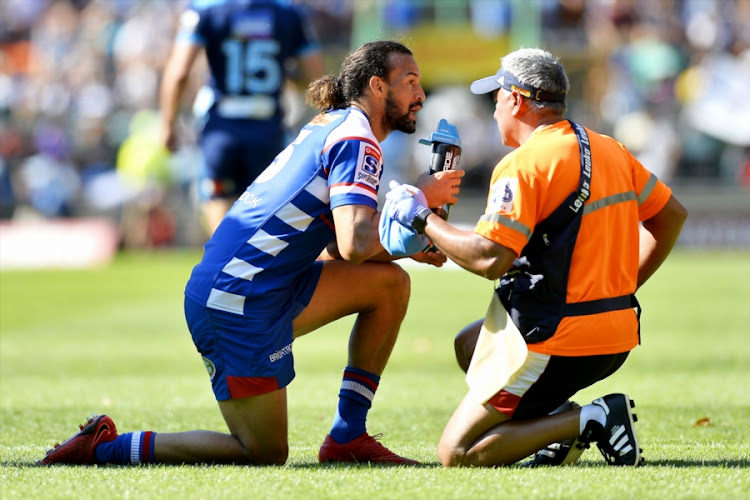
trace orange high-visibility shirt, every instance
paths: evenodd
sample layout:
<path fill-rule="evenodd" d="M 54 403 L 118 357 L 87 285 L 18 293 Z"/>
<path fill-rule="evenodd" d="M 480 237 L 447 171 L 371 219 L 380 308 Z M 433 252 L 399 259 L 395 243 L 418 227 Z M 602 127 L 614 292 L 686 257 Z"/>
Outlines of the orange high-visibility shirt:
<path fill-rule="evenodd" d="M 586 129 L 589 136 L 592 160 L 591 193 L 583 208 L 582 220 L 570 266 L 567 294 L 568 304 L 632 294 L 636 290 L 639 259 L 639 221 L 650 218 L 663 208 L 671 195 L 671 189 L 660 181 L 629 153 L 623 145 L 611 138 Z M 475 232 L 520 254 L 538 224 L 551 214 L 569 194 L 578 188 L 580 173 L 580 158 L 578 142 L 569 121 L 565 120 L 537 129 L 526 143 L 503 158 L 493 171 L 485 214 L 475 227 Z M 631 308 L 590 315 L 563 318 L 554 335 L 546 341 L 529 345 L 529 350 L 546 354 L 568 356 L 612 354 L 630 350 L 638 344 L 638 325 L 635 313 Z"/>

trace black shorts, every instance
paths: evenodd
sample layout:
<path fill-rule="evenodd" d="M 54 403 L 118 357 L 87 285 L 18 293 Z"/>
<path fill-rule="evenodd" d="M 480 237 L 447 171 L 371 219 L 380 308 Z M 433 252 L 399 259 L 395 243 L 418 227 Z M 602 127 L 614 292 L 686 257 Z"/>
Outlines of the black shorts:
<path fill-rule="evenodd" d="M 522 420 L 538 418 L 549 414 L 579 391 L 611 375 L 620 368 L 628 356 L 629 352 L 607 355 L 568 357 L 549 355 L 529 352 L 527 359 L 521 369 L 512 376 L 507 385 L 488 401 L 496 409 L 515 420 Z"/>

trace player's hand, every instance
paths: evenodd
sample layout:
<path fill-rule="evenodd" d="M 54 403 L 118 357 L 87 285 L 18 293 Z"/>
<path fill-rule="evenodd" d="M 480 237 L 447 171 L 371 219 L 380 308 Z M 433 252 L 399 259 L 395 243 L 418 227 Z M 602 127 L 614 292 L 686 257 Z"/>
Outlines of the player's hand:
<path fill-rule="evenodd" d="M 459 187 L 465 174 L 464 170 L 449 170 L 436 173 L 432 175 L 425 173 L 421 174 L 417 180 L 416 185 L 424 194 L 428 202 L 429 208 L 436 208 L 446 204 L 452 205 L 458 202 L 457 196 L 460 191 Z"/>
<path fill-rule="evenodd" d="M 407 228 L 411 228 L 416 214 L 424 210 L 428 210 L 428 204 L 425 196 L 421 190 L 413 186 L 406 184 L 401 184 L 394 180 L 389 183 L 390 190 L 386 196 L 386 203 L 389 209 L 384 211 L 390 218 L 398 222 Z"/>
<path fill-rule="evenodd" d="M 411 259 L 421 263 L 425 263 L 437 267 L 441 267 L 447 261 L 447 257 L 439 251 L 431 250 L 420 252 L 411 256 Z"/>
<path fill-rule="evenodd" d="M 177 135 L 172 127 L 163 126 L 160 139 L 162 144 L 165 148 L 171 152 L 175 152 L 177 149 Z"/>

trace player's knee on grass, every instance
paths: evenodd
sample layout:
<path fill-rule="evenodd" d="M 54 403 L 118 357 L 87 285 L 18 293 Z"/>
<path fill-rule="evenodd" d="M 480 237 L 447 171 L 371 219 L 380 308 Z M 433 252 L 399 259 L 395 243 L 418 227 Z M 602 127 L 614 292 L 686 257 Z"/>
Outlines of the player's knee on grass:
<path fill-rule="evenodd" d="M 288 443 L 275 443 L 271 445 L 267 444 L 262 447 L 246 447 L 246 453 L 249 461 L 255 465 L 284 465 L 288 459 L 289 451 Z"/>
<path fill-rule="evenodd" d="M 457 334 L 454 340 L 454 347 L 456 358 L 460 368 L 466 373 L 468 369 L 474 352 L 483 321 L 484 320 L 478 320 L 468 325 Z"/>

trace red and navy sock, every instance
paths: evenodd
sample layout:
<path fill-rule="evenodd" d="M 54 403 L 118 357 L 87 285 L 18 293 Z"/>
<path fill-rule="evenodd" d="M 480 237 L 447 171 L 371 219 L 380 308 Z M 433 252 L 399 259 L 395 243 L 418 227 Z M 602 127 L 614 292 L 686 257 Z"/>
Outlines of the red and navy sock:
<path fill-rule="evenodd" d="M 107 463 L 123 465 L 133 465 L 154 463 L 154 444 L 156 433 L 151 431 L 136 431 L 138 432 L 127 433 L 119 435 L 115 440 L 99 444 L 95 450 L 97 459 L 101 463 Z"/>
<path fill-rule="evenodd" d="M 344 372 L 341 388 L 339 394 L 339 402 L 330 435 L 339 444 L 347 443 L 366 432 L 366 418 L 380 380 L 379 376 L 361 369 L 347 366 Z"/>

